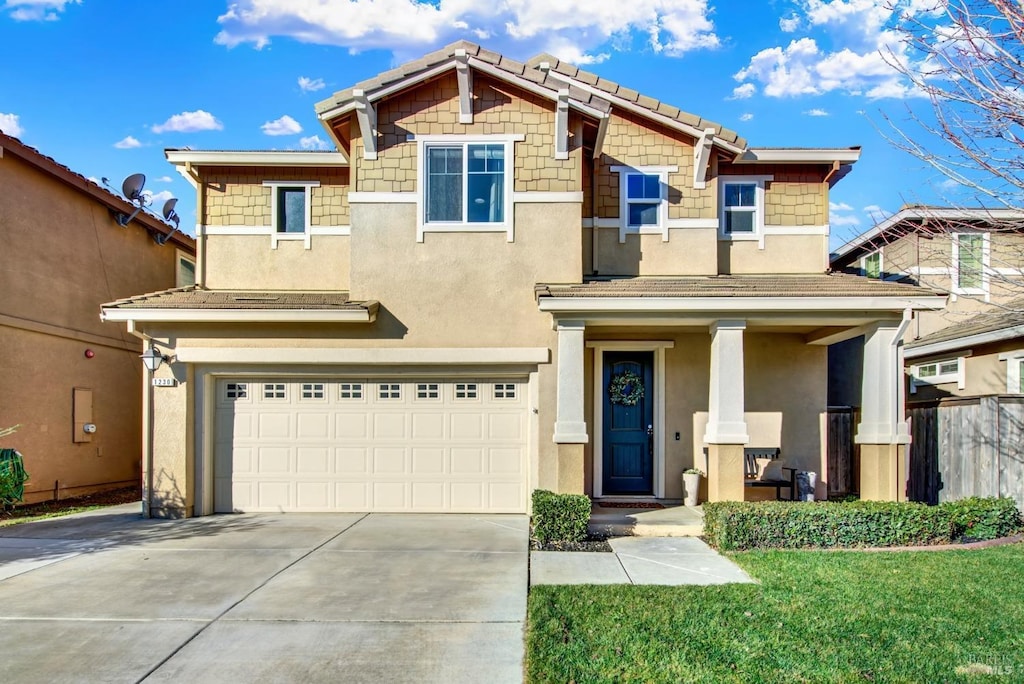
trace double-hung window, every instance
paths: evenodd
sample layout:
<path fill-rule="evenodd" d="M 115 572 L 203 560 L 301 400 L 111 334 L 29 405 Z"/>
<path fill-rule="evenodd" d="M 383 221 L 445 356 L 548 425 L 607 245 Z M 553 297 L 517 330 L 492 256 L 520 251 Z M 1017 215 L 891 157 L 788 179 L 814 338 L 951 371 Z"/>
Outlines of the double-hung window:
<path fill-rule="evenodd" d="M 420 233 L 437 231 L 441 232 L 454 231 L 477 232 L 508 231 L 511 240 L 512 138 L 505 136 L 486 136 L 476 139 L 459 136 L 439 136 L 435 138 L 425 137 L 421 149 L 423 158 Z"/>
<path fill-rule="evenodd" d="M 965 359 L 961 357 L 918 364 L 911 366 L 911 393 L 916 392 L 917 386 L 929 384 L 934 385 L 949 383 L 957 383 L 959 389 L 964 389 L 965 383 Z"/>
<path fill-rule="evenodd" d="M 867 278 L 878 279 L 882 278 L 882 256 L 881 251 L 877 251 L 863 257 L 862 264 L 862 272 Z"/>
<path fill-rule="evenodd" d="M 624 243 L 627 234 L 661 234 L 663 240 L 668 241 L 668 205 L 667 200 L 668 174 L 678 172 L 678 167 L 672 166 L 659 167 L 637 166 L 612 166 L 611 171 L 619 175 L 619 214 L 620 242 Z"/>
<path fill-rule="evenodd" d="M 763 240 L 764 231 L 765 182 L 771 177 L 735 177 L 723 176 L 719 178 L 720 190 L 720 238 L 736 240 Z"/>
<path fill-rule="evenodd" d="M 979 233 L 954 235 L 955 279 L 955 293 L 982 293 L 986 291 L 984 270 L 986 251 L 985 234 Z"/>

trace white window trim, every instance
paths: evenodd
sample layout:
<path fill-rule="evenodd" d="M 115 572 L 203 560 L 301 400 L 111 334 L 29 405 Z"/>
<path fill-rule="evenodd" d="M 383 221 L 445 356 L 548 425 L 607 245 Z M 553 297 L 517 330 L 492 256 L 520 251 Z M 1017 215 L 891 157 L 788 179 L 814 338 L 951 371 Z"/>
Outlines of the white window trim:
<path fill-rule="evenodd" d="M 885 276 L 884 261 L 884 247 L 880 247 L 875 251 L 871 252 L 861 257 L 860 262 L 860 267 L 861 275 L 868 278 L 866 264 L 868 257 L 877 254 L 879 259 L 879 280 L 886 280 Z"/>
<path fill-rule="evenodd" d="M 312 203 L 312 188 L 320 187 L 320 181 L 278 180 L 264 180 L 262 185 L 271 189 L 271 249 L 277 249 L 279 241 L 303 240 L 305 249 L 311 249 L 312 223 L 311 213 Z M 305 192 L 305 224 L 306 230 L 302 233 L 284 233 L 278 232 L 278 190 L 283 187 L 303 188 Z"/>
<path fill-rule="evenodd" d="M 990 301 L 990 233 L 957 233 L 952 235 L 952 264 L 951 269 L 952 285 L 951 290 L 954 295 L 983 295 L 986 302 Z M 978 288 L 961 288 L 959 284 L 960 277 L 959 268 L 959 250 L 961 237 L 966 235 L 973 236 L 982 235 L 982 261 L 981 270 L 982 286 Z"/>
<path fill-rule="evenodd" d="M 724 241 L 757 241 L 760 249 L 764 249 L 765 241 L 765 183 L 773 181 L 773 175 L 759 175 L 739 176 L 729 175 L 718 177 L 719 193 L 718 211 L 719 217 L 718 239 Z M 750 233 L 725 233 L 725 187 L 730 184 L 755 184 L 755 204 L 754 231 Z"/>
<path fill-rule="evenodd" d="M 956 383 L 959 390 L 965 389 L 966 383 L 966 355 L 953 358 L 942 358 L 912 365 L 911 370 L 910 392 L 915 394 L 918 386 Z M 950 373 L 944 373 L 925 378 L 920 377 L 920 371 L 922 367 L 935 365 L 937 372 L 940 365 L 955 360 L 957 364 L 957 371 Z"/>
<path fill-rule="evenodd" d="M 514 242 L 514 213 L 513 190 L 515 179 L 515 170 L 514 143 L 524 141 L 525 134 L 487 135 L 449 135 L 417 135 L 415 139 L 417 147 L 418 171 L 416 198 L 417 228 L 417 242 L 424 242 L 425 233 L 437 232 L 441 233 L 452 232 L 474 233 L 501 232 L 507 233 L 507 242 Z M 425 151 L 426 146 L 440 144 L 457 144 L 467 146 L 471 144 L 502 144 L 505 149 L 505 181 L 503 191 L 504 221 L 500 223 L 436 222 L 427 223 L 425 215 L 426 207 L 427 163 Z M 464 174 L 468 164 L 464 162 Z"/>
<path fill-rule="evenodd" d="M 1024 393 L 1021 382 L 1022 376 L 1020 367 L 1023 360 L 1024 362 L 1024 349 L 1019 349 L 1001 353 L 998 356 L 999 361 L 1007 363 L 1006 374 L 1006 391 L 1013 394 Z"/>
<path fill-rule="evenodd" d="M 663 243 L 669 241 L 669 226 L 667 193 L 669 173 L 678 173 L 678 166 L 620 166 L 611 166 L 610 171 L 619 175 L 619 218 L 618 223 L 620 243 L 625 243 L 627 234 L 652 234 L 661 235 Z M 628 226 L 628 208 L 629 202 L 627 193 L 628 177 L 634 174 L 658 176 L 659 180 L 659 192 L 658 221 L 656 225 L 650 226 Z"/>

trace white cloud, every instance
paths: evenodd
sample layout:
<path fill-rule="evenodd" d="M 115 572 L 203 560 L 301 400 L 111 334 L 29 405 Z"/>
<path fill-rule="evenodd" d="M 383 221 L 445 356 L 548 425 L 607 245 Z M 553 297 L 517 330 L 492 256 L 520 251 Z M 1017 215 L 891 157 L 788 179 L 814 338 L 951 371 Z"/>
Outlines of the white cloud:
<path fill-rule="evenodd" d="M 6 134 L 14 137 L 18 137 L 22 135 L 24 130 L 19 121 L 19 115 L 11 113 L 4 113 L 0 112 L 0 130 Z"/>
<path fill-rule="evenodd" d="M 843 216 L 834 214 L 830 214 L 830 224 L 833 226 L 859 226 L 861 222 L 857 216 L 851 215 Z"/>
<path fill-rule="evenodd" d="M 316 135 L 300 138 L 299 143 L 300 148 L 306 150 L 326 150 L 331 149 L 331 145 L 326 141 L 321 139 Z"/>
<path fill-rule="evenodd" d="M 155 193 L 149 190 L 143 190 L 143 196 L 147 198 L 147 204 L 153 211 L 157 212 L 161 211 L 164 203 L 168 200 L 173 198 L 174 196 L 171 192 L 166 190 Z"/>
<path fill-rule="evenodd" d="M 735 100 L 742 99 L 747 99 L 751 97 L 755 94 L 757 89 L 755 85 L 751 83 L 745 83 L 733 89 L 732 95 L 729 99 Z"/>
<path fill-rule="evenodd" d="M 693 50 L 719 47 L 720 39 L 716 33 L 707 0 L 632 0 L 628 2 L 595 2 L 591 0 L 508 0 L 498 3 L 481 3 L 470 0 L 440 0 L 431 3 L 418 0 L 320 0 L 316 2 L 296 2 L 292 0 L 235 0 L 218 20 L 222 28 L 214 41 L 230 47 L 248 43 L 260 50 L 280 35 L 303 42 L 341 46 L 353 51 L 373 49 L 390 50 L 400 57 L 410 56 L 467 36 L 489 41 L 490 47 L 510 56 L 525 57 L 542 50 L 579 63 L 596 63 L 608 58 L 609 50 L 628 50 L 633 39 L 638 37 L 653 51 L 674 57 Z"/>
<path fill-rule="evenodd" d="M 846 203 L 842 202 L 838 203 L 829 201 L 829 207 L 830 211 L 853 211 L 853 207 Z"/>
<path fill-rule="evenodd" d="M 791 33 L 796 31 L 801 26 L 801 18 L 793 14 L 793 16 L 780 18 L 779 22 L 779 26 L 782 31 L 786 33 Z"/>
<path fill-rule="evenodd" d="M 812 108 L 812 109 L 804 111 L 803 114 L 808 116 L 815 117 L 826 117 L 830 115 L 828 111 L 824 109 L 820 108 Z"/>
<path fill-rule="evenodd" d="M 272 136 L 294 135 L 302 132 L 302 127 L 297 121 L 288 115 L 284 115 L 278 119 L 264 123 L 261 128 L 264 134 Z"/>
<path fill-rule="evenodd" d="M 754 118 L 754 114 L 750 113 L 744 113 L 739 117 L 740 121 L 745 122 L 752 120 Z"/>
<path fill-rule="evenodd" d="M 311 79 L 301 75 L 298 79 L 298 87 L 304 92 L 315 92 L 321 90 L 327 86 L 322 78 Z"/>
<path fill-rule="evenodd" d="M 162 124 L 154 125 L 151 129 L 154 133 L 173 132 L 193 132 L 211 130 L 223 130 L 223 124 L 210 113 L 204 110 L 186 111 L 172 116 Z"/>
<path fill-rule="evenodd" d="M 81 0 L 6 0 L 2 9 L 9 10 L 11 18 L 17 21 L 56 21 L 68 4 L 81 4 Z"/>
<path fill-rule="evenodd" d="M 162 176 L 155 179 L 155 182 L 168 183 L 169 183 L 173 182 L 173 178 L 169 176 L 165 175 L 166 176 Z"/>
<path fill-rule="evenodd" d="M 130 135 L 117 142 L 112 145 L 118 149 L 132 149 L 141 147 L 142 143 L 137 139 Z"/>

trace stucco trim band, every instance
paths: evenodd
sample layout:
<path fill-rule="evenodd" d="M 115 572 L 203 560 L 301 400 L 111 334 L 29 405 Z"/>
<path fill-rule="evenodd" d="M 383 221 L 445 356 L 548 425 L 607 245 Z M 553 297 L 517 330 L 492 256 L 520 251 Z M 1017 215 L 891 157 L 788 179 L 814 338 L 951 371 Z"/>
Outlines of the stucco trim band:
<path fill-rule="evenodd" d="M 274 364 L 308 364 L 435 365 L 482 365 L 515 364 L 531 365 L 548 363 L 550 359 L 549 348 L 415 348 L 393 349 L 371 348 L 306 348 L 284 347 L 259 348 L 217 347 L 179 347 L 176 351 L 176 361 L 187 363 Z"/>
<path fill-rule="evenodd" d="M 933 301 L 934 297 L 700 297 L 542 297 L 538 304 L 540 311 L 551 312 L 712 312 L 767 312 L 848 311 L 902 311 L 907 308 L 925 310 L 942 309 L 943 303 Z"/>
<path fill-rule="evenodd" d="M 216 323 L 257 322 L 280 323 L 286 322 L 303 323 L 364 323 L 373 322 L 376 317 L 376 306 L 362 309 L 328 310 L 320 309 L 307 309 L 303 310 L 289 309 L 242 309 L 238 310 L 224 309 L 104 309 L 100 318 L 105 321 L 152 322 L 211 322 Z"/>

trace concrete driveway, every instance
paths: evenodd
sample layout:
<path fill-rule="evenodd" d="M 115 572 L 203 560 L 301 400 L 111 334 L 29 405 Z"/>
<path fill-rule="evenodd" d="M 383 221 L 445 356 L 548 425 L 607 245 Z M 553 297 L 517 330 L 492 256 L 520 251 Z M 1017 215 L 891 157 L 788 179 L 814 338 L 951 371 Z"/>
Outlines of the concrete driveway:
<path fill-rule="evenodd" d="M 0 528 L 0 682 L 186 681 L 190 682 L 518 682 L 522 680 L 523 636 L 527 591 L 528 525 L 526 516 L 341 514 L 229 515 L 178 521 L 143 520 L 136 504 L 80 516 Z"/>

